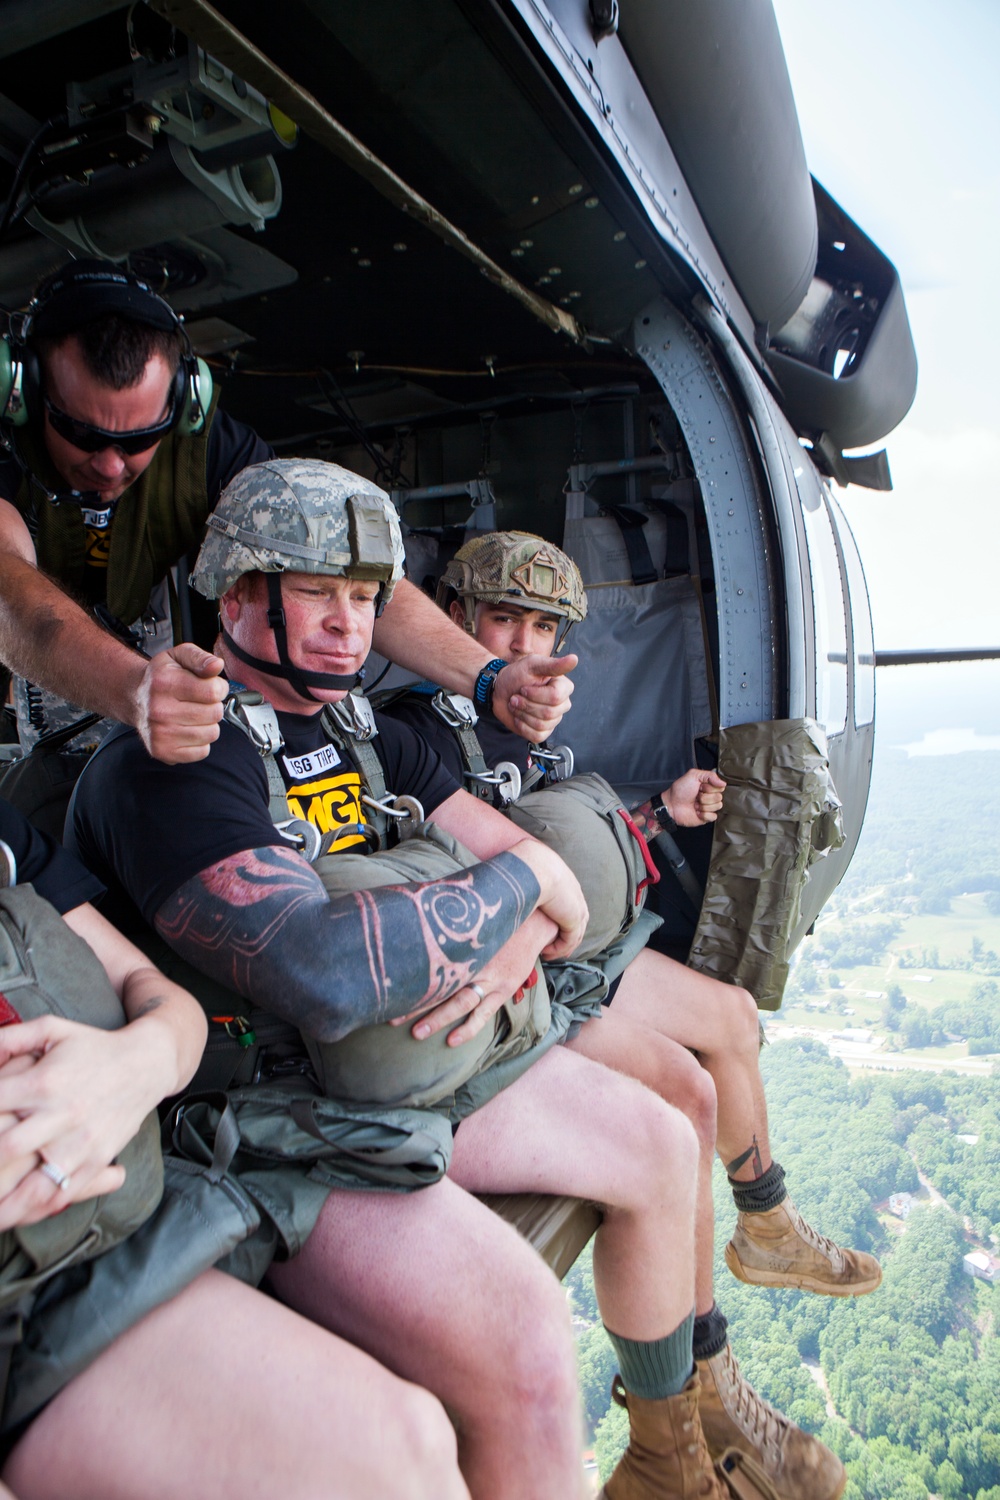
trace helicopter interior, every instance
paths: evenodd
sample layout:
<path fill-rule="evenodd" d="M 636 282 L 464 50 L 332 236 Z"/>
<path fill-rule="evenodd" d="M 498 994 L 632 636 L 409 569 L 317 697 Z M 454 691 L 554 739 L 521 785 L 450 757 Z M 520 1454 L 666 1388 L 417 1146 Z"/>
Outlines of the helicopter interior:
<path fill-rule="evenodd" d="M 845 867 L 860 827 L 868 776 L 871 713 L 853 711 L 871 674 L 867 600 L 849 532 L 839 530 L 818 471 L 885 485 L 884 459 L 844 459 L 887 380 L 885 346 L 899 336 L 893 268 L 803 170 L 812 226 L 800 237 L 794 290 L 777 298 L 738 290 L 617 40 L 603 49 L 593 4 L 553 6 L 577 42 L 574 79 L 643 149 L 630 184 L 569 99 L 569 85 L 526 48 L 526 6 L 442 0 L 414 15 L 402 0 L 350 7 L 327 0 L 291 0 L 280 11 L 253 0 L 214 9 L 202 0 L 161 0 L 129 6 L 78 0 L 47 13 L 15 0 L 0 43 L 0 155 L 11 170 L 0 242 L 0 303 L 23 307 L 38 279 L 73 254 L 126 259 L 182 312 L 193 348 L 212 364 L 226 410 L 255 428 L 280 453 L 325 457 L 374 478 L 392 492 L 407 528 L 410 577 L 429 588 L 469 528 L 524 528 L 567 546 L 583 568 L 591 612 L 570 643 L 581 655 L 570 736 L 579 763 L 606 773 L 625 794 L 650 795 L 697 760 L 712 764 L 718 727 L 816 713 L 836 742 L 862 735 L 864 764 L 842 752 L 839 773 L 853 780 L 847 845 L 804 910 L 803 928 Z M 637 180 L 695 233 L 667 242 L 634 192 Z M 663 942 L 683 953 L 695 926 L 690 903 L 679 896 Z M 688 838 L 683 852 L 703 879 L 712 842 L 706 831 Z M 771 453 L 760 392 L 788 416 Z M 773 498 L 778 476 L 793 500 L 784 517 Z M 642 33 L 633 31 L 631 54 L 640 68 Z M 802 597 L 811 568 L 814 610 Z"/>

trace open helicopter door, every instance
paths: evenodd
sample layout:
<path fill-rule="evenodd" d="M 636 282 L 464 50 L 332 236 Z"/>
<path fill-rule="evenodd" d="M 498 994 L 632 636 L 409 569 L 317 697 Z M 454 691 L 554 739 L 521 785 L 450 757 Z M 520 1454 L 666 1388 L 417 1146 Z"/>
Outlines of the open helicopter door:
<path fill-rule="evenodd" d="M 800 932 L 801 900 L 810 867 L 820 852 L 843 843 L 837 792 L 830 777 L 825 734 L 810 716 L 815 710 L 814 622 L 802 587 L 809 568 L 795 469 L 810 463 L 724 322 L 707 303 L 698 308 L 704 323 L 699 330 L 665 300 L 643 310 L 632 327 L 632 343 L 666 395 L 690 457 L 710 555 L 700 560 L 692 518 L 687 570 L 681 571 L 657 508 L 686 511 L 685 481 L 671 480 L 668 463 L 653 456 L 617 464 L 618 471 L 663 469 L 663 484 L 651 484 L 652 512 L 645 524 L 608 513 L 588 515 L 587 484 L 612 465 L 576 465 L 571 471 L 564 545 L 580 564 L 587 584 L 588 616 L 573 637 L 582 661 L 575 675 L 573 743 L 580 764 L 596 767 L 632 802 L 662 789 L 697 760 L 707 764 L 714 750 L 729 787 L 722 816 L 715 828 L 705 893 L 689 956 L 691 965 L 751 989 L 765 1008 L 779 1006 L 790 953 Z M 637 538 L 629 536 L 630 522 L 646 544 L 652 571 L 643 573 Z M 714 586 L 703 594 L 703 572 Z"/>

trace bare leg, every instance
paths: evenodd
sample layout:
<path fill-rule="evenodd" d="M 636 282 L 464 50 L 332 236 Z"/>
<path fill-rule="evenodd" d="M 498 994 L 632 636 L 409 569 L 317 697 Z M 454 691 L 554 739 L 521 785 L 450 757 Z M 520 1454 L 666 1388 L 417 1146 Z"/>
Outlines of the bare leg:
<path fill-rule="evenodd" d="M 595 1288 L 605 1324 L 627 1340 L 655 1341 L 674 1331 L 690 1313 L 694 1302 L 693 1236 L 697 1154 L 697 1138 L 686 1119 L 643 1086 L 561 1047 L 547 1054 L 519 1080 L 464 1122 L 456 1138 L 451 1175 L 471 1191 L 563 1193 L 600 1202 L 607 1210 L 594 1245 Z"/>
<path fill-rule="evenodd" d="M 695 1052 L 715 1083 L 718 1102 L 717 1150 L 726 1167 L 749 1150 L 748 1159 L 729 1175 L 747 1182 L 761 1176 L 771 1164 L 766 1103 L 759 1065 L 759 1024 L 757 1007 L 749 992 L 707 977 L 647 948 L 628 967 L 613 1002 L 612 1011 L 659 1032 Z"/>
<path fill-rule="evenodd" d="M 695 1227 L 695 1309 L 698 1314 L 707 1313 L 713 1305 L 714 1218 L 711 1181 L 716 1141 L 716 1095 L 711 1077 L 688 1050 L 657 1031 L 630 1021 L 615 1008 L 606 1009 L 601 1016 L 586 1023 L 568 1047 L 640 1082 L 681 1111 L 695 1127 L 699 1146 Z"/>
<path fill-rule="evenodd" d="M 580 1466 L 581 1422 L 568 1310 L 563 1292 L 544 1264 L 508 1225 L 448 1180 L 415 1194 L 334 1193 L 299 1257 L 271 1268 L 271 1284 L 282 1299 L 312 1319 L 354 1341 L 398 1373 L 427 1387 L 444 1402 L 458 1428 L 460 1464 L 473 1495 L 483 1500 L 580 1499 L 582 1481 Z M 465 1121 L 456 1140 L 461 1141 L 470 1123 Z"/>
<path fill-rule="evenodd" d="M 51 1402 L 12 1451 L 3 1475 L 25 1500 L 193 1500 L 208 1496 L 246 1500 L 367 1500 L 378 1494 L 417 1500 L 467 1500 L 468 1493 L 458 1472 L 453 1434 L 442 1409 L 431 1396 L 390 1374 L 364 1353 L 337 1340 L 274 1301 L 213 1270 L 132 1328 Z"/>

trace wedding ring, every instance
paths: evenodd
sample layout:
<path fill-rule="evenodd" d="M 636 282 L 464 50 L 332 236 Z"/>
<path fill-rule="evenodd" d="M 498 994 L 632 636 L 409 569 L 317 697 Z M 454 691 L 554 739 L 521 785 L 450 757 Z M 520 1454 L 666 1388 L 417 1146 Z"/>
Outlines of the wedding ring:
<path fill-rule="evenodd" d="M 62 1191 L 68 1192 L 71 1181 L 70 1176 L 62 1171 L 54 1162 L 42 1160 L 38 1169 L 46 1176 Z"/>
<path fill-rule="evenodd" d="M 486 997 L 486 993 L 483 987 L 477 983 L 471 981 L 466 987 L 476 993 L 480 1002 L 484 1002 Z"/>

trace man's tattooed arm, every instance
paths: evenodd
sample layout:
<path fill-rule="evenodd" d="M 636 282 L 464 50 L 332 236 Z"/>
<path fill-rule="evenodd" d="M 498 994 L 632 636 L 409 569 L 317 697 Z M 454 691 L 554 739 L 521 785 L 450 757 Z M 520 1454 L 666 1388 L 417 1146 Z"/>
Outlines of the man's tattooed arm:
<path fill-rule="evenodd" d="M 660 794 L 660 798 L 648 800 L 629 810 L 631 818 L 648 843 L 663 831 L 654 816 L 653 801 L 660 800 L 677 827 L 695 827 L 715 821 L 722 806 L 726 782 L 713 771 L 692 768 Z"/>
<path fill-rule="evenodd" d="M 336 1041 L 358 1027 L 429 1009 L 475 978 L 535 907 L 541 889 L 530 867 L 508 851 L 447 879 L 329 897 L 314 870 L 294 851 L 270 846 L 233 855 L 192 878 L 161 906 L 154 921 L 159 934 L 189 963 L 322 1042 Z"/>

